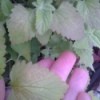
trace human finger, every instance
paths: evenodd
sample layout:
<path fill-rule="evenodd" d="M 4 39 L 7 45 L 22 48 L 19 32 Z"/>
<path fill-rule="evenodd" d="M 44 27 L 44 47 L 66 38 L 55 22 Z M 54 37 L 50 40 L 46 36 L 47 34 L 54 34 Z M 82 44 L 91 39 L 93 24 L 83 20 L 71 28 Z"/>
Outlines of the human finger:
<path fill-rule="evenodd" d="M 88 71 L 81 68 L 76 68 L 73 72 L 72 76 L 69 81 L 69 88 L 65 95 L 65 96 L 64 100 L 76 100 L 77 95 L 82 91 L 86 91 L 85 90 L 89 81 L 89 76 Z"/>
<path fill-rule="evenodd" d="M 76 61 L 76 56 L 73 52 L 69 51 L 64 51 L 66 52 L 63 52 L 53 64 L 51 68 L 50 67 L 51 71 L 52 71 L 56 74 L 64 81 L 67 81 L 65 80 L 69 77 L 68 76 L 72 69 Z"/>
<path fill-rule="evenodd" d="M 50 69 L 50 68 L 54 62 L 54 60 L 50 58 L 46 58 L 41 60 L 37 63 L 41 66 L 49 69 Z"/>
<path fill-rule="evenodd" d="M 91 98 L 88 93 L 84 92 L 80 92 L 77 97 L 77 100 L 91 100 Z"/>

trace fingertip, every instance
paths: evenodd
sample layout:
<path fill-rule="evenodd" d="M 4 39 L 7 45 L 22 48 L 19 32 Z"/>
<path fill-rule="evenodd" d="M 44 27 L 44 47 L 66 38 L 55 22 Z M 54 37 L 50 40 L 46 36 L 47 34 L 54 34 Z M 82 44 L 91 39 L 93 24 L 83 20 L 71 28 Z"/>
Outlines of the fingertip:
<path fill-rule="evenodd" d="M 69 89 L 66 93 L 64 100 L 76 100 L 76 99 L 78 95 L 81 91 L 85 91 L 85 89 L 89 80 L 89 78 L 88 71 L 84 69 L 80 68 L 76 68 L 73 72 L 71 77 L 69 81 Z M 82 100 L 86 100 L 88 99 L 84 99 Z M 79 100 L 81 100 L 80 98 Z"/>
<path fill-rule="evenodd" d="M 73 52 L 69 51 L 64 51 L 66 52 L 63 52 L 53 64 L 51 68 L 52 71 L 56 74 L 64 81 L 66 81 L 67 78 L 69 74 L 72 69 L 72 68 L 74 65 L 76 61 L 76 56 Z"/>
<path fill-rule="evenodd" d="M 91 98 L 88 93 L 84 92 L 80 92 L 77 97 L 77 100 L 91 100 Z"/>
<path fill-rule="evenodd" d="M 69 88 L 65 94 L 64 99 L 65 100 L 76 100 L 76 99 L 78 92 L 79 91 L 75 90 L 74 89 L 69 87 Z"/>
<path fill-rule="evenodd" d="M 76 89 L 80 91 L 84 91 L 86 88 L 89 82 L 89 74 L 87 70 L 85 69 L 80 68 L 76 68 L 73 72 L 71 79 L 69 81 L 69 86 Z"/>

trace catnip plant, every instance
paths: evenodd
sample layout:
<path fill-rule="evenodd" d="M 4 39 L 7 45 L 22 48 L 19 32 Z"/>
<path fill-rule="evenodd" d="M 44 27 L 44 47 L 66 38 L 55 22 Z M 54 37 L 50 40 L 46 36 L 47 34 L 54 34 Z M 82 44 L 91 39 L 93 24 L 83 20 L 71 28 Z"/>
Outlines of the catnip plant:
<path fill-rule="evenodd" d="M 24 97 L 20 97 L 20 93 L 26 96 L 27 100 L 31 100 L 29 99 L 33 97 L 35 98 L 38 94 L 38 100 L 40 97 L 44 99 L 42 100 L 48 100 L 44 97 L 45 91 L 40 92 L 42 91 L 41 90 L 32 86 L 34 84 L 38 86 L 38 87 L 42 85 L 43 88 L 47 88 L 46 94 L 49 100 L 60 100 L 64 94 L 67 87 L 64 82 L 60 81 L 58 77 L 57 77 L 46 69 L 42 69 L 36 64 L 35 63 L 43 58 L 50 57 L 55 60 L 63 51 L 68 50 L 72 51 L 73 52 L 77 55 L 77 61 L 76 66 L 80 67 L 84 67 L 91 70 L 95 72 L 95 70 L 93 66 L 94 60 L 93 55 L 94 53 L 93 48 L 95 47 L 100 48 L 100 5 L 99 0 L 0 0 L 0 77 L 4 78 L 6 83 L 6 87 L 11 87 L 11 94 L 8 99 L 9 100 L 16 100 L 15 97 L 19 97 L 19 100 L 25 100 L 25 98 Z M 98 91 L 90 91 L 91 96 L 92 94 L 93 100 L 99 100 L 100 93 L 95 93 Z M 55 88 L 53 89 L 49 92 L 48 85 L 43 85 L 45 84 L 40 79 L 44 80 L 44 78 L 47 84 L 50 82 L 49 87 Z M 33 76 L 36 76 L 32 79 L 28 79 L 28 73 L 32 73 Z M 29 87 L 25 87 L 26 84 Z M 98 87 L 100 87 L 99 84 Z"/>

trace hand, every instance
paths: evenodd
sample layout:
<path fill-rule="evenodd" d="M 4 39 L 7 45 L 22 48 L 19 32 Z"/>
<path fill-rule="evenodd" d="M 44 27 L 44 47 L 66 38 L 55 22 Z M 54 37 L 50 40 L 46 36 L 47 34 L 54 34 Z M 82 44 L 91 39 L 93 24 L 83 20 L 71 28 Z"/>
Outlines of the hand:
<path fill-rule="evenodd" d="M 89 96 L 85 91 L 85 89 L 88 83 L 89 79 L 88 71 L 81 68 L 76 68 L 72 73 L 72 75 L 70 79 L 68 81 L 67 79 L 76 61 L 76 56 L 71 52 L 65 52 L 61 54 L 59 58 L 55 61 L 51 60 L 53 59 L 47 58 L 49 59 L 44 59 L 37 63 L 43 66 L 48 66 L 48 70 L 49 69 L 61 78 L 61 80 L 66 82 L 66 79 L 68 84 L 69 84 L 69 88 L 66 92 L 65 96 L 63 100 L 91 100 Z M 0 100 L 4 100 L 5 93 L 5 89 L 4 82 L 2 79 L 0 82 Z"/>
<path fill-rule="evenodd" d="M 73 72 L 71 77 L 67 83 L 69 84 L 69 88 L 65 95 L 64 100 L 91 100 L 89 95 L 85 92 L 85 90 L 88 84 L 89 80 L 89 78 L 88 71 L 84 69 L 80 68 L 76 68 Z M 48 66 L 48 68 L 56 74 L 64 81 L 66 81 L 76 61 L 76 56 L 71 52 L 65 52 L 63 53 L 62 53 L 56 61 L 54 61 L 50 59 L 45 59 L 40 61 L 39 64 L 43 66 Z"/>

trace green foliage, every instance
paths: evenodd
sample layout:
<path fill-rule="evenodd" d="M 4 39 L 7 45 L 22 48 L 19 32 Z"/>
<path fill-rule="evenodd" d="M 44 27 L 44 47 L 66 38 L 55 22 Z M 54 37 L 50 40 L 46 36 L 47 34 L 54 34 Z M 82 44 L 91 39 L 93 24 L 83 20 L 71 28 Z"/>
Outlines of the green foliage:
<path fill-rule="evenodd" d="M 4 15 L 2 12 L 1 8 L 0 11 L 0 22 L 4 21 L 6 17 Z"/>
<path fill-rule="evenodd" d="M 32 29 L 32 20 L 34 16 L 34 15 L 33 11 L 32 11 L 28 9 L 27 9 L 21 5 L 19 4 L 20 5 L 15 5 L 14 10 L 13 8 L 12 12 L 10 16 L 10 19 L 8 19 L 7 24 L 8 29 L 10 38 L 12 44 L 18 44 L 23 43 L 27 41 L 33 39 L 31 38 L 35 36 L 35 34 Z"/>
<path fill-rule="evenodd" d="M 77 63 L 79 66 L 84 65 L 85 67 L 89 67 L 93 70 L 93 48 L 94 46 L 100 48 L 100 5 L 99 0 L 14 0 L 14 2 L 11 2 L 11 0 L 0 0 L 0 75 L 5 73 L 5 66 L 7 67 L 9 62 L 10 64 L 10 68 L 12 68 L 12 70 L 10 76 L 11 83 L 12 89 L 11 93 L 9 97 L 9 100 L 16 100 L 15 95 L 17 95 L 17 100 L 30 100 L 34 98 L 34 100 L 36 100 L 42 98 L 42 100 L 55 100 L 59 100 L 62 96 L 64 92 L 64 87 L 65 87 L 61 81 L 50 72 L 46 69 L 43 69 L 37 65 L 33 64 L 31 64 L 35 63 L 41 59 L 47 57 L 51 57 L 54 59 L 58 57 L 62 52 L 66 50 L 70 50 L 76 53 L 76 54 L 79 59 Z M 19 62 L 23 60 L 18 58 L 21 56 L 25 61 L 26 59 L 27 63 L 23 62 Z M 15 67 L 11 62 L 11 59 L 15 63 Z M 33 79 L 28 78 L 30 74 L 31 74 Z M 37 78 L 38 82 L 34 83 Z M 4 55 L 7 53 L 9 57 Z M 7 62 L 5 62 L 5 61 L 5 56 L 7 60 Z M 37 88 L 42 85 L 42 88 Z M 34 87 L 33 84 L 37 86 L 38 87 Z M 50 76 L 49 80 L 48 76 Z M 27 62 L 33 62 L 29 63 Z M 42 80 L 39 79 L 42 78 Z M 51 84 L 48 83 L 51 82 Z M 44 89 L 47 88 L 47 90 Z M 58 90 L 61 89 L 61 91 Z M 44 80 L 46 81 L 41 81 Z"/>
<path fill-rule="evenodd" d="M 10 14 L 13 7 L 13 4 L 9 1 L 11 0 L 0 0 L 0 21 L 3 22 L 6 20 L 6 19 Z"/>
<path fill-rule="evenodd" d="M 73 46 L 74 50 L 79 57 L 80 57 L 79 64 L 85 64 L 85 66 L 91 67 L 93 70 L 92 66 L 93 62 L 93 52 L 92 48 L 93 46 L 98 47 L 100 48 L 100 31 L 98 30 L 90 29 L 86 29 L 88 30 L 85 30 L 86 37 L 81 40 L 77 41 L 76 40 Z"/>
<path fill-rule="evenodd" d="M 5 16 L 9 16 L 10 12 L 11 14 L 11 10 L 13 7 L 13 5 L 10 0 L 2 0 L 0 1 L 1 5 L 1 10 L 4 15 Z"/>
<path fill-rule="evenodd" d="M 72 50 L 72 42 L 62 38 L 60 35 L 54 35 L 56 34 L 52 35 L 50 40 L 46 48 L 47 49 L 43 49 L 42 52 L 45 56 L 45 57 L 49 57 L 49 56 L 53 58 L 57 58 L 60 54 L 66 50 Z"/>
<path fill-rule="evenodd" d="M 41 48 L 40 50 L 41 46 L 41 45 L 36 38 L 33 38 L 31 41 L 31 59 L 33 63 L 38 61 L 38 57 L 40 56 Z"/>
<path fill-rule="evenodd" d="M 100 17 L 100 5 L 99 0 L 82 0 L 84 1 L 79 0 L 78 3 L 77 8 L 83 18 L 84 18 L 84 22 L 90 27 L 95 29 L 99 29 L 100 31 L 100 19 L 99 21 Z"/>
<path fill-rule="evenodd" d="M 90 29 L 91 30 L 87 30 L 86 32 L 88 40 L 92 46 L 99 47 L 100 49 L 100 30 L 96 30 Z"/>
<path fill-rule="evenodd" d="M 46 45 L 49 41 L 50 37 L 52 33 L 52 32 L 53 31 L 49 30 L 43 35 L 36 34 L 36 37 L 38 40 L 42 45 Z"/>
<path fill-rule="evenodd" d="M 37 100 L 61 100 L 59 99 L 63 98 L 65 92 L 67 88 L 67 87 L 66 83 L 62 82 L 58 77 L 47 69 L 43 67 L 38 65 L 39 64 L 32 64 L 30 61 L 27 65 L 24 61 L 22 62 L 16 62 L 16 63 L 13 68 L 10 75 L 11 81 L 12 90 L 10 92 L 10 96 L 9 94 L 8 100 L 34 100 L 32 99 Z"/>
<path fill-rule="evenodd" d="M 29 40 L 28 42 L 26 42 L 19 44 L 14 45 L 10 46 L 20 55 L 18 56 L 24 56 L 29 62 L 31 59 L 31 53 L 30 55 L 31 51 L 31 45 Z"/>
<path fill-rule="evenodd" d="M 93 62 L 93 51 L 91 47 L 88 42 L 88 39 L 86 38 L 83 39 L 75 42 L 73 46 L 74 50 L 79 57 L 80 57 L 79 64 L 80 65 L 85 65 L 83 66 L 89 67 L 93 69 L 93 64 L 92 66 Z"/>
<path fill-rule="evenodd" d="M 6 49 L 5 45 L 5 41 L 4 37 L 5 31 L 2 23 L 0 23 L 0 75 L 2 75 L 5 70 L 5 66 L 6 66 L 5 62 L 5 58 L 4 57 L 6 53 L 6 52 L 5 48 Z"/>
<path fill-rule="evenodd" d="M 36 0 L 38 1 L 33 3 L 33 4 L 36 8 L 36 26 L 37 32 L 41 35 L 45 34 L 48 30 L 50 27 L 53 15 L 54 7 L 51 5 L 52 1 L 53 0 Z"/>
<path fill-rule="evenodd" d="M 16 60 L 18 57 L 18 53 L 11 48 L 12 47 L 7 47 L 7 51 L 9 55 L 10 53 L 10 60 L 16 61 Z"/>
<path fill-rule="evenodd" d="M 56 30 L 57 34 L 61 34 L 63 36 L 69 38 L 67 39 L 78 40 L 82 38 L 83 38 L 84 34 L 84 26 L 83 21 L 81 17 L 74 7 L 70 4 L 68 2 L 64 1 L 60 6 L 54 13 L 54 15 L 52 23 L 51 28 L 55 33 Z"/>

